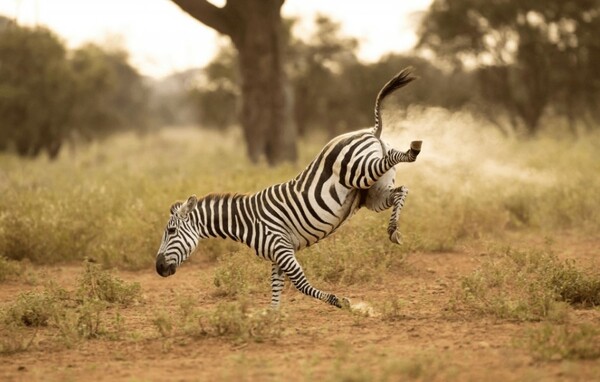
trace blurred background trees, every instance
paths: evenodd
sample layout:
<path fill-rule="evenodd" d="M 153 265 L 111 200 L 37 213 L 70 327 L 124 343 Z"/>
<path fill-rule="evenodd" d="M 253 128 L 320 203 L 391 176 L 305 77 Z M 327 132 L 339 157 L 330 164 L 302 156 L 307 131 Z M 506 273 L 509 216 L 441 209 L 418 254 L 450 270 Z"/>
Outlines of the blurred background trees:
<path fill-rule="evenodd" d="M 222 34 L 228 36 L 236 49 L 239 64 L 238 69 L 241 81 L 241 110 L 240 119 L 245 138 L 248 156 L 252 162 L 256 162 L 264 155 L 269 163 L 273 165 L 285 161 L 294 161 L 297 156 L 295 126 L 287 116 L 289 112 L 286 88 L 287 84 L 283 67 L 283 34 L 281 10 L 284 0 L 228 0 L 224 7 L 218 7 L 205 0 L 172 0 L 191 16 Z"/>
<path fill-rule="evenodd" d="M 34 157 L 43 152 L 47 153 L 50 158 L 56 157 L 65 142 L 81 139 L 89 140 L 125 129 L 146 129 L 148 88 L 139 73 L 128 62 L 127 54 L 121 50 L 109 50 L 90 44 L 69 52 L 61 40 L 50 30 L 40 27 L 33 28 L 20 26 L 3 17 L 0 28 L 0 150 L 12 149 L 22 156 Z"/>
<path fill-rule="evenodd" d="M 600 38 L 600 3 L 596 0 L 565 1 L 561 0 L 540 1 L 496 0 L 487 1 L 465 0 L 435 0 L 422 22 L 420 47 L 428 49 L 454 66 L 460 68 L 467 64 L 477 76 L 480 88 L 479 94 L 485 101 L 503 109 L 509 115 L 514 128 L 521 128 L 529 135 L 535 135 L 541 128 L 540 121 L 543 115 L 550 110 L 567 117 L 570 128 L 574 131 L 576 122 L 580 121 L 590 128 L 599 121 L 598 107 L 600 92 Z"/>
<path fill-rule="evenodd" d="M 14 25 L 8 20 L 3 20 L 4 25 L 0 31 L 0 147 L 5 148 L 11 145 L 20 156 L 35 156 L 45 150 L 50 157 L 55 157 L 69 132 L 69 117 L 73 96 L 73 74 L 70 70 L 66 55 L 66 49 L 58 38 L 49 30 L 42 28 L 27 28 Z"/>
<path fill-rule="evenodd" d="M 141 75 L 128 62 L 127 53 L 117 48 L 105 48 L 92 44 L 87 44 L 73 51 L 70 56 L 69 65 L 73 74 L 74 82 L 73 94 L 76 98 L 77 102 L 71 113 L 71 123 L 79 135 L 88 140 L 97 137 L 105 136 L 113 132 L 125 129 L 133 129 L 139 131 L 148 127 L 148 112 L 147 108 L 149 93 L 147 85 Z"/>
<path fill-rule="evenodd" d="M 293 33 L 297 20 L 291 19 L 284 20 L 284 39 L 286 43 L 284 58 L 286 63 L 285 70 L 292 89 L 292 116 L 300 137 L 313 132 L 324 132 L 329 136 L 372 125 L 374 100 L 382 85 L 401 68 L 413 65 L 421 79 L 410 86 L 410 90 L 386 102 L 394 102 L 400 107 L 417 104 L 457 109 L 466 105 L 472 100 L 473 92 L 477 85 L 473 75 L 460 70 L 444 71 L 426 59 L 416 55 L 388 54 L 375 63 L 363 63 L 357 58 L 358 39 L 343 35 L 340 24 L 323 15 L 317 15 L 313 21 L 313 32 L 302 40 Z M 215 121 L 232 122 L 232 110 L 239 110 L 241 88 L 234 49 L 225 40 L 219 52 L 211 63 L 200 73 L 189 73 L 190 93 L 193 97 L 193 107 L 201 119 L 200 123 L 215 126 Z"/>
<path fill-rule="evenodd" d="M 316 132 L 332 135 L 373 125 L 373 102 L 380 87 L 397 71 L 411 65 L 420 79 L 408 89 L 387 101 L 389 107 L 405 108 L 411 105 L 435 106 L 453 110 L 466 108 L 491 120 L 505 133 L 534 136 L 543 130 L 562 129 L 575 134 L 582 130 L 598 129 L 600 121 L 600 8 L 597 0 L 560 1 L 474 0 L 435 0 L 427 12 L 418 16 L 420 41 L 415 50 L 402 54 L 389 54 L 367 64 L 357 58 L 359 39 L 343 34 L 339 23 L 323 15 L 316 16 L 308 34 L 297 34 L 298 19 L 281 19 L 280 10 L 283 0 L 256 1 L 229 0 L 221 9 L 203 0 L 172 0 L 197 19 L 224 35 L 220 51 L 206 67 L 193 69 L 161 79 L 145 78 L 129 63 L 126 51 L 118 48 L 88 44 L 70 51 L 50 29 L 21 26 L 0 16 L 0 150 L 15 152 L 23 156 L 35 156 L 43 152 L 54 158 L 66 142 L 90 141 L 126 129 L 142 131 L 157 127 L 188 124 L 220 130 L 242 126 L 249 158 L 255 162 L 265 158 L 271 165 L 296 158 L 296 139 Z"/>

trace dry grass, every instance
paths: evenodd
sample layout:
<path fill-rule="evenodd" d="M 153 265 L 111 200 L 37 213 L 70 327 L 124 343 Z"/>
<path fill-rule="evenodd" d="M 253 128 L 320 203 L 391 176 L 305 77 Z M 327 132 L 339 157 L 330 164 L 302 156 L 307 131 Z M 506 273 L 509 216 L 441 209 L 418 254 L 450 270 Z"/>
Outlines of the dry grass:
<path fill-rule="evenodd" d="M 339 283 L 368 282 L 377 273 L 390 267 L 401 252 L 453 250 L 463 243 L 485 237 L 500 236 L 506 230 L 552 230 L 575 229 L 584 232 L 597 232 L 600 226 L 600 180 L 600 165 L 595 154 L 600 138 L 594 134 L 582 139 L 521 141 L 503 138 L 460 113 L 449 115 L 434 110 L 409 116 L 404 123 L 417 125 L 407 133 L 394 128 L 395 120 L 390 121 L 384 138 L 400 149 L 416 136 L 424 139 L 424 149 L 417 163 L 398 165 L 398 183 L 408 185 L 410 192 L 400 224 L 404 237 L 404 246 L 396 247 L 387 242 L 386 228 L 388 215 L 365 212 L 311 252 L 303 262 L 321 280 Z M 214 191 L 253 192 L 294 177 L 317 153 L 323 143 L 302 144 L 300 163 L 273 168 L 248 165 L 239 146 L 240 138 L 235 132 L 227 136 L 194 130 L 176 129 L 141 137 L 130 135 L 114 136 L 104 143 L 82 148 L 76 152 L 66 152 L 54 163 L 45 159 L 25 160 L 0 154 L 0 193 L 0 256 L 15 260 L 28 259 L 35 263 L 56 263 L 90 258 L 105 265 L 131 269 L 146 268 L 153 262 L 171 203 L 193 194 L 202 195 Z M 202 244 L 200 253 L 214 260 L 221 253 L 240 249 L 232 242 L 213 240 Z M 369 270 L 352 266 L 369 258 Z"/>
<path fill-rule="evenodd" d="M 575 360 L 591 360 L 600 358 L 600 330 L 597 326 L 589 324 L 579 325 L 574 326 L 568 325 L 560 325 L 558 326 L 546 324 L 537 329 L 528 331 L 526 338 L 525 345 L 532 353 L 537 360 L 548 361 Z"/>
<path fill-rule="evenodd" d="M 205 344 L 274 348 L 294 329 L 295 339 L 311 350 L 310 342 L 335 337 L 337 327 L 328 322 L 330 312 L 307 306 L 295 311 L 315 321 L 306 323 L 303 317 L 295 317 L 291 324 L 282 312 L 254 310 L 268 301 L 270 264 L 255 257 L 252 251 L 229 241 L 211 240 L 202 243 L 197 254 L 214 262 L 203 275 L 214 273 L 212 281 L 202 283 L 205 308 L 191 298 L 147 308 L 143 302 L 140 286 L 115 277 L 106 267 L 151 270 L 172 201 L 216 191 L 253 192 L 295 176 L 316 154 L 323 143 L 303 142 L 299 164 L 273 168 L 247 165 L 236 132 L 226 136 L 189 129 L 176 129 L 141 137 L 123 135 L 67 153 L 53 163 L 42 158 L 26 160 L 0 154 L 0 281 L 25 278 L 23 260 L 36 264 L 79 262 L 86 258 L 97 263 L 86 262 L 74 290 L 65 290 L 37 281 L 38 287 L 3 306 L 0 324 L 0 354 L 78 346 L 91 339 L 108 341 L 134 335 L 137 330 L 149 330 L 148 343 L 159 338 L 167 352 L 177 345 L 201 340 Z M 397 182 L 411 189 L 399 224 L 405 241 L 401 247 L 389 242 L 386 231 L 389 214 L 362 210 L 330 238 L 298 254 L 311 284 L 324 290 L 342 290 L 349 295 L 387 279 L 410 273 L 405 264 L 406 255 L 421 251 L 462 251 L 465 246 L 503 243 L 507 231 L 525 232 L 529 235 L 551 235 L 566 230 L 596 234 L 600 228 L 600 163 L 596 155 L 600 137 L 596 135 L 559 141 L 543 138 L 533 141 L 503 138 L 487 130 L 471 128 L 478 122 L 459 115 L 455 118 L 443 113 L 408 115 L 408 135 L 393 129 L 395 122 L 386 120 L 385 134 L 395 147 L 406 148 L 410 139 L 423 138 L 424 150 L 417 163 L 399 165 Z M 571 324 L 574 308 L 600 306 L 600 277 L 547 251 L 491 251 L 478 269 L 460 280 L 452 305 L 456 312 L 466 312 L 473 321 L 485 316 L 516 321 L 525 328 L 537 327 L 526 335 L 525 351 L 540 360 L 598 358 L 598 332 L 593 328 Z M 355 381 L 454 380 L 453 364 L 444 360 L 447 350 L 390 358 L 383 349 L 364 350 L 363 346 L 374 338 L 365 335 L 376 326 L 383 337 L 416 326 L 421 316 L 426 324 L 448 324 L 443 302 L 435 312 L 418 312 L 420 291 L 374 303 L 379 317 L 356 313 L 344 328 L 359 340 L 356 344 L 344 343 L 322 352 L 315 366 L 306 366 L 306 380 Z M 240 370 L 263 370 L 264 359 L 257 357 L 257 365 L 239 361 Z M 135 322 L 124 322 L 124 312 L 136 310 Z M 432 275 L 414 277 L 415 282 L 430 283 Z M 420 331 L 421 344 L 426 343 L 432 332 Z M 421 124 L 422 130 L 411 129 L 410 123 Z M 531 321 L 544 320 L 544 326 Z M 433 129 L 443 125 L 444 132 Z"/>

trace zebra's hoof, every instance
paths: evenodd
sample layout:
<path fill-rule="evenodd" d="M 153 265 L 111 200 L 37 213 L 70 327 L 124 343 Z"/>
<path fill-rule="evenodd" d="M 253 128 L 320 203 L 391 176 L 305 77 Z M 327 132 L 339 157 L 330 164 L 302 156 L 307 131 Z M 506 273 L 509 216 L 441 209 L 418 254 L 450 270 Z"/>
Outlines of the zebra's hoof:
<path fill-rule="evenodd" d="M 348 298 L 342 297 L 340 300 L 339 298 L 340 308 L 346 310 L 350 310 L 351 308 L 351 304 L 349 299 Z"/>
<path fill-rule="evenodd" d="M 422 143 L 423 142 L 419 140 L 417 141 L 412 141 L 410 145 L 410 149 L 418 153 L 419 152 L 421 151 Z"/>
<path fill-rule="evenodd" d="M 401 245 L 403 241 L 402 242 L 402 237 L 401 233 L 397 230 L 393 231 L 390 236 L 390 241 L 396 244 Z"/>

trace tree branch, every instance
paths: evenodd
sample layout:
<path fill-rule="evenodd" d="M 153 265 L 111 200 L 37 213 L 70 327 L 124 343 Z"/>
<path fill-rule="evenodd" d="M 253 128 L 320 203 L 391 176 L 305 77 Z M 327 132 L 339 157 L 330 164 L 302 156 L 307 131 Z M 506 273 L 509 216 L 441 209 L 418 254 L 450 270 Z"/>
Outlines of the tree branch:
<path fill-rule="evenodd" d="M 202 23 L 222 34 L 231 36 L 233 31 L 229 22 L 225 9 L 217 7 L 206 0 L 171 0 L 188 14 Z"/>

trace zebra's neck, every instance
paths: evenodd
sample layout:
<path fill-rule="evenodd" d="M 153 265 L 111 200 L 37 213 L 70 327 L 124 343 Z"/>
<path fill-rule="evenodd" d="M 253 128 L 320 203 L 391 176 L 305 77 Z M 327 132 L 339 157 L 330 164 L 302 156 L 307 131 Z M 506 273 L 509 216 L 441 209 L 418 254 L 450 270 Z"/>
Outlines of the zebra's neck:
<path fill-rule="evenodd" d="M 249 197 L 245 195 L 233 194 L 210 194 L 199 200 L 196 210 L 196 223 L 198 230 L 199 238 L 222 237 L 244 242 L 247 240 L 247 232 L 252 212 L 252 208 L 248 208 Z"/>

